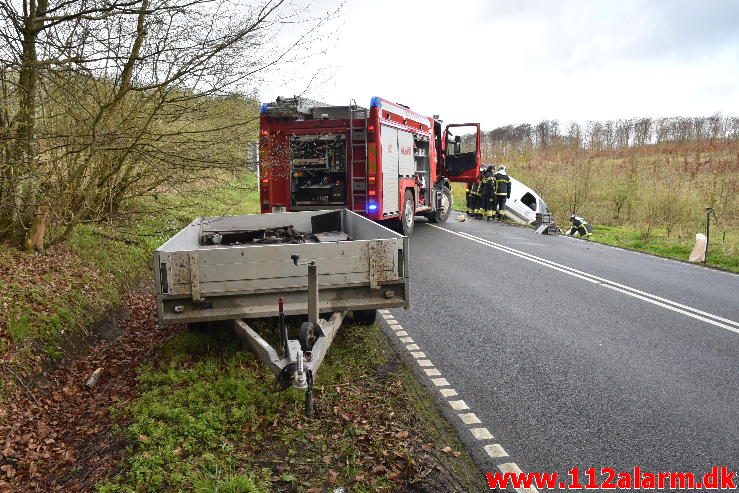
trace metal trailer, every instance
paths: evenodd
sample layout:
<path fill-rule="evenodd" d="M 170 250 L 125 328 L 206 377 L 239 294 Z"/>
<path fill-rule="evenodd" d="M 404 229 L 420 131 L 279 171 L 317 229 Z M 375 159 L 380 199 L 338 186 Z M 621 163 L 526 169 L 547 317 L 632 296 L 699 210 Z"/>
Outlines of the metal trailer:
<path fill-rule="evenodd" d="M 373 321 L 376 309 L 409 306 L 408 238 L 346 209 L 331 211 L 309 211 L 233 216 L 197 219 L 176 234 L 154 252 L 153 263 L 160 325 L 228 321 L 260 360 L 268 364 L 281 388 L 306 388 L 306 413 L 312 414 L 312 380 L 347 312 L 351 310 L 367 321 Z M 247 324 L 247 319 L 279 317 L 280 346 L 275 349 Z M 288 340 L 285 319 L 286 315 L 308 315 L 308 321 L 300 327 L 298 340 Z M 328 320 L 320 319 L 320 313 L 332 313 Z"/>

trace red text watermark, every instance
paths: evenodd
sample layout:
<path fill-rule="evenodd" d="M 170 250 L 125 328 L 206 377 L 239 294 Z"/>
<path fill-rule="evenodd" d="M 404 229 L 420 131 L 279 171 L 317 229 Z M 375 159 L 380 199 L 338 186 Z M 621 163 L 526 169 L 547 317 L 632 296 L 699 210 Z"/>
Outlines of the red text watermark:
<path fill-rule="evenodd" d="M 736 471 L 729 470 L 726 466 L 713 466 L 709 471 L 702 475 L 689 472 L 658 472 L 644 471 L 635 466 L 631 471 L 618 471 L 612 468 L 605 467 L 597 469 L 593 467 L 582 470 L 576 467 L 569 470 L 566 476 L 553 472 L 548 473 L 540 472 L 525 473 L 521 472 L 504 472 L 486 473 L 487 484 L 491 489 L 498 488 L 504 489 L 510 486 L 514 488 L 533 488 L 548 490 L 680 490 L 737 490 Z"/>

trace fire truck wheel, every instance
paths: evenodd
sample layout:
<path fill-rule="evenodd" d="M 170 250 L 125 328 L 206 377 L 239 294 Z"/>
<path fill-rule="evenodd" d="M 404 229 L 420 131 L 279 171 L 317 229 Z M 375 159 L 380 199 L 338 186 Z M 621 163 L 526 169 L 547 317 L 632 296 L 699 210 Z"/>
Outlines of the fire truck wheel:
<path fill-rule="evenodd" d="M 404 197 L 404 207 L 400 222 L 401 222 L 401 233 L 406 236 L 411 236 L 414 226 L 415 207 L 413 195 L 410 190 L 406 190 Z"/>
<path fill-rule="evenodd" d="M 375 310 L 354 310 L 352 313 L 352 322 L 357 325 L 370 325 L 375 323 L 377 311 Z"/>
<path fill-rule="evenodd" d="M 445 222 L 448 218 L 450 214 L 452 203 L 452 193 L 448 188 L 444 187 L 443 189 L 442 206 L 442 210 L 430 213 L 427 217 L 430 223 L 441 223 Z"/>

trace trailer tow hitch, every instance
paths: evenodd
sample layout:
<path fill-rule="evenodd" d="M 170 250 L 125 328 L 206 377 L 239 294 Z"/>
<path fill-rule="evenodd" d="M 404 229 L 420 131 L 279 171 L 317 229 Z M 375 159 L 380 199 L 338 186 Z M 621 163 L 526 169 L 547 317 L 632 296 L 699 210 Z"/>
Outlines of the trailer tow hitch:
<path fill-rule="evenodd" d="M 297 363 L 289 363 L 280 371 L 273 382 L 272 389 L 275 393 L 284 391 L 291 387 L 294 381 L 294 375 L 297 369 Z"/>
<path fill-rule="evenodd" d="M 346 315 L 346 311 L 334 311 L 327 321 L 319 318 L 318 267 L 316 261 L 300 262 L 300 255 L 290 255 L 295 266 L 308 266 L 308 321 L 303 323 L 300 329 L 297 340 L 289 339 L 285 316 L 285 299 L 280 297 L 278 301 L 278 322 L 277 329 L 280 347 L 274 348 L 243 320 L 234 320 L 234 327 L 237 333 L 245 342 L 251 351 L 262 361 L 268 364 L 276 377 L 271 389 L 275 392 L 284 391 L 291 387 L 305 390 L 305 413 L 308 418 L 314 417 L 315 411 L 313 388 L 315 375 L 323 360 L 340 326 Z"/>
<path fill-rule="evenodd" d="M 303 358 L 299 355 L 298 362 L 288 364 L 279 373 L 273 383 L 272 388 L 273 392 L 281 392 L 286 390 L 295 384 L 304 385 L 306 389 L 304 407 L 306 417 L 313 418 L 315 409 L 313 394 L 313 369 L 304 370 L 303 365 Z"/>

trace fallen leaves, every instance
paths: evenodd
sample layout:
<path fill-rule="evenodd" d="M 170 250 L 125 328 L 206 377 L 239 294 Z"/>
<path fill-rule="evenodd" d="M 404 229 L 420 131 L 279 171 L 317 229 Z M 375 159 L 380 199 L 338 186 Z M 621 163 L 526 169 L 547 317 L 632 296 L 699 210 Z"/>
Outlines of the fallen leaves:
<path fill-rule="evenodd" d="M 109 431 L 114 420 L 109 411 L 117 403 L 131 401 L 137 394 L 137 367 L 151 359 L 152 354 L 175 330 L 158 330 L 153 296 L 144 294 L 130 294 L 125 296 L 123 304 L 129 309 L 125 320 L 120 321 L 122 334 L 117 338 L 100 342 L 87 354 L 48 373 L 44 373 L 36 387 L 31 389 L 32 395 L 24 388 L 18 387 L 9 395 L 4 409 L 5 417 L 0 425 L 0 436 L 5 437 L 0 465 L 0 493 L 7 491 L 30 491 L 65 492 L 93 490 L 96 481 L 105 476 L 123 454 L 124 444 Z M 90 375 L 103 366 L 108 377 L 90 389 L 84 385 Z M 143 435 L 138 438 L 144 441 L 149 439 Z"/>

